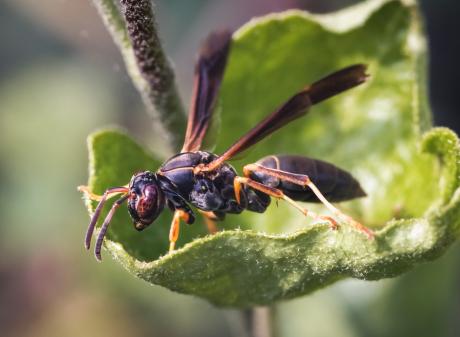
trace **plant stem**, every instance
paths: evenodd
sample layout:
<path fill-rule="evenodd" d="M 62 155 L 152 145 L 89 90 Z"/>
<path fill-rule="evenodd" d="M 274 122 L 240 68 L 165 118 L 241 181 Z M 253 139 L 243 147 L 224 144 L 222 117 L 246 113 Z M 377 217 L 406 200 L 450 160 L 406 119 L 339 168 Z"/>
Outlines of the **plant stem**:
<path fill-rule="evenodd" d="M 141 95 L 148 110 L 154 118 L 156 131 L 159 140 L 166 139 L 167 152 L 173 153 L 180 147 L 182 138 L 185 128 L 185 115 L 175 82 L 173 71 L 163 51 L 156 27 L 155 18 L 150 0 L 121 0 L 121 13 L 114 0 L 93 0 L 105 24 L 121 52 L 129 74 Z"/>
<path fill-rule="evenodd" d="M 273 313 L 274 307 L 256 307 L 249 309 L 243 310 L 242 313 L 243 324 L 250 337 L 274 337 L 274 330 Z"/>

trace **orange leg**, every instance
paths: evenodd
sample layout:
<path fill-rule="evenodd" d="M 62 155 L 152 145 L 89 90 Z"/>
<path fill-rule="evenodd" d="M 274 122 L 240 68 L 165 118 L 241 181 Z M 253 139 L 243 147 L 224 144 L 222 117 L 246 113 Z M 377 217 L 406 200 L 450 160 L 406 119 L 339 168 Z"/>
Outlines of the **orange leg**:
<path fill-rule="evenodd" d="M 169 238 L 170 243 L 169 252 L 174 251 L 175 247 L 175 244 L 179 236 L 180 225 L 180 221 L 181 219 L 186 222 L 188 222 L 189 218 L 189 214 L 182 210 L 179 209 L 175 210 L 175 211 L 174 215 L 170 229 Z"/>
<path fill-rule="evenodd" d="M 315 213 L 304 208 L 293 200 L 284 194 L 281 190 L 264 185 L 249 178 L 245 177 L 237 177 L 234 179 L 234 183 L 236 198 L 237 202 L 239 202 L 239 193 L 241 190 L 241 185 L 247 185 L 254 189 L 276 198 L 285 200 L 301 212 L 306 216 L 309 216 L 316 220 L 321 220 L 329 222 L 332 229 L 337 229 L 338 225 L 336 221 L 331 217 L 319 215 Z"/>
<path fill-rule="evenodd" d="M 267 168 L 263 166 L 256 164 L 248 164 L 243 167 L 243 172 L 245 177 L 250 177 L 250 173 L 255 171 L 262 172 L 266 174 L 277 178 L 281 180 L 290 182 L 297 185 L 303 186 L 307 186 L 311 181 L 307 175 L 296 174 L 288 172 L 275 169 Z"/>
<path fill-rule="evenodd" d="M 250 164 L 243 167 L 244 176 L 249 177 L 251 172 L 258 171 L 277 178 L 281 180 L 290 182 L 301 186 L 310 188 L 319 200 L 335 215 L 343 219 L 357 229 L 365 234 L 370 238 L 374 237 L 373 231 L 371 230 L 352 218 L 351 216 L 345 214 L 338 209 L 329 202 L 314 184 L 307 175 L 296 174 L 279 170 L 264 167 L 260 165 L 256 164 Z"/>
<path fill-rule="evenodd" d="M 84 185 L 77 186 L 77 190 L 83 193 L 87 196 L 88 199 L 96 201 L 100 201 L 104 198 L 108 199 L 120 193 L 125 193 L 128 191 L 128 187 L 125 186 L 121 187 L 111 188 L 104 193 L 104 195 L 97 195 L 90 191 L 89 187 Z"/>
<path fill-rule="evenodd" d="M 211 234 L 215 234 L 218 230 L 215 220 L 217 220 L 217 218 L 215 214 L 211 211 L 204 211 L 200 210 L 198 211 L 202 214 L 206 224 L 208 232 Z"/>

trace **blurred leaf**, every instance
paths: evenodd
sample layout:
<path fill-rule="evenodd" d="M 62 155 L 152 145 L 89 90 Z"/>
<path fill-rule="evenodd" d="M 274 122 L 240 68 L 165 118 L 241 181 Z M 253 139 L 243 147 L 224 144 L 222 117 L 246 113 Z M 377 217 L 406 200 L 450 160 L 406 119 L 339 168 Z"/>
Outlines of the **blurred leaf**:
<path fill-rule="evenodd" d="M 306 226 L 305 220 L 284 205 L 277 208 L 273 206 L 265 214 L 246 214 L 228 217 L 225 228 L 243 224 L 247 230 L 227 230 L 204 238 L 201 226 L 182 227 L 181 243 L 190 242 L 176 252 L 159 257 L 167 252 L 167 232 L 171 216 L 167 211 L 149 228 L 155 233 L 138 233 L 128 225 L 128 216 L 121 211 L 114 220 L 105 244 L 109 251 L 127 270 L 141 278 L 179 292 L 199 296 L 219 305 L 243 307 L 271 303 L 276 300 L 300 296 L 345 277 L 376 279 L 398 275 L 416 264 L 439 256 L 457 236 L 460 223 L 459 160 L 459 146 L 457 136 L 448 129 L 438 128 L 429 130 L 430 118 L 426 102 L 424 77 L 425 41 L 420 32 L 416 6 L 396 2 L 369 1 L 342 12 L 326 16 L 316 16 L 297 11 L 275 14 L 252 21 L 236 32 L 222 91 L 222 130 L 217 152 L 221 152 L 238 137 L 300 88 L 332 71 L 353 63 L 368 63 L 371 76 L 369 83 L 316 107 L 307 118 L 287 127 L 256 147 L 244 161 L 250 163 L 269 153 L 285 152 L 316 156 L 333 162 L 353 172 L 370 196 L 363 200 L 351 202 L 343 206 L 367 225 L 384 226 L 373 241 L 344 224 L 337 232 L 322 224 Z M 160 165 L 126 135 L 112 131 L 98 133 L 90 138 L 90 186 L 97 194 L 109 187 L 126 184 L 135 171 L 149 169 L 153 171 Z M 272 234 L 256 232 L 268 229 Z"/>

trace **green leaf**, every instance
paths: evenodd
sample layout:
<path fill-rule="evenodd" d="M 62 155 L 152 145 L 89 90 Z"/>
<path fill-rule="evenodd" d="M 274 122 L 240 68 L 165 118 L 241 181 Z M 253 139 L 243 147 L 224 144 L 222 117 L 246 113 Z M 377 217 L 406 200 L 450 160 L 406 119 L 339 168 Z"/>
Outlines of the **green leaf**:
<path fill-rule="evenodd" d="M 225 230 L 207 237 L 201 218 L 192 226 L 182 225 L 178 251 L 167 255 L 168 235 L 171 213 L 167 211 L 148 229 L 140 233 L 133 229 L 126 210 L 119 210 L 109 230 L 105 247 L 128 271 L 149 282 L 183 293 L 196 295 L 222 306 L 248 307 L 303 295 L 343 278 L 377 279 L 396 276 L 417 264 L 437 257 L 458 237 L 460 222 L 459 162 L 460 150 L 457 135 L 445 128 L 431 129 L 425 89 L 425 46 L 416 6 L 396 1 L 370 1 L 333 15 L 317 16 L 298 11 L 290 11 L 254 20 L 236 32 L 222 90 L 222 127 L 216 152 L 219 153 L 296 91 L 330 72 L 353 63 L 368 63 L 371 77 L 368 83 L 314 108 L 307 117 L 285 128 L 257 146 L 240 162 L 234 163 L 237 169 L 268 154 L 279 153 L 301 154 L 328 160 L 352 172 L 361 182 L 368 194 L 367 198 L 343 204 L 339 206 L 367 225 L 378 229 L 373 241 L 343 223 L 336 232 L 324 224 L 311 224 L 286 204 L 272 205 L 265 214 L 246 213 L 230 217 L 219 226 Z M 142 170 L 154 171 L 161 165 L 126 135 L 117 131 L 103 131 L 89 137 L 90 163 L 90 188 L 97 194 L 109 187 L 127 184 L 133 173 Z M 325 207 L 306 205 L 324 214 Z M 88 206 L 94 211 L 95 202 Z"/>

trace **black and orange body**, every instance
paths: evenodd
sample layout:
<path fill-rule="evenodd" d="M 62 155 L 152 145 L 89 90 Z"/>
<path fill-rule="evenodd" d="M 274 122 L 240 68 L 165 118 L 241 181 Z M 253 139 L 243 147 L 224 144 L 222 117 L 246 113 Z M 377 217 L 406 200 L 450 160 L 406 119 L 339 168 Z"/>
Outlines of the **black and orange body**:
<path fill-rule="evenodd" d="M 233 188 L 233 181 L 237 174 L 234 168 L 230 165 L 226 163 L 210 174 L 200 175 L 194 174 L 194 168 L 201 164 L 207 164 L 215 160 L 218 156 L 208 152 L 198 151 L 196 152 L 188 152 L 177 155 L 165 162 L 158 171 L 158 174 L 167 179 L 175 186 L 177 191 L 184 200 L 201 210 L 206 211 L 212 211 L 218 213 L 240 213 L 245 209 L 235 201 L 235 194 Z"/>
<path fill-rule="evenodd" d="M 96 256 L 100 261 L 101 245 L 109 223 L 115 211 L 125 200 L 136 230 L 142 230 L 151 224 L 167 205 L 174 213 L 169 236 L 171 250 L 175 249 L 175 243 L 179 235 L 180 222 L 193 223 L 195 219 L 194 207 L 205 217 L 207 226 L 211 233 L 217 231 L 214 221 L 222 219 L 229 213 L 238 214 L 244 211 L 265 212 L 272 198 L 283 199 L 307 216 L 328 222 L 332 228 L 337 228 L 338 224 L 334 217 L 339 217 L 370 237 L 373 235 L 371 231 L 333 206 L 330 202 L 338 202 L 366 196 L 357 180 L 349 173 L 330 163 L 302 156 L 286 155 L 272 155 L 243 167 L 243 176 L 239 176 L 236 170 L 227 162 L 238 154 L 253 146 L 285 125 L 307 114 L 312 106 L 335 95 L 359 85 L 366 80 L 365 66 L 360 64 L 349 66 L 303 88 L 238 140 L 223 153 L 219 155 L 201 150 L 206 133 L 212 124 L 212 115 L 230 48 L 231 34 L 227 30 L 210 35 L 202 47 L 195 71 L 195 83 L 184 143 L 181 151 L 166 161 L 155 171 L 146 171 L 135 174 L 127 187 L 109 188 L 102 197 L 94 195 L 85 187 L 81 188 L 92 199 L 100 201 L 88 227 L 85 244 L 89 248 L 91 237 L 102 208 L 110 194 L 124 194 L 113 205 L 101 228 L 95 248 Z M 322 203 L 332 212 L 333 217 L 320 215 L 301 207 L 297 201 Z"/>
<path fill-rule="evenodd" d="M 245 209 L 257 212 L 264 212 L 270 203 L 270 198 L 247 188 L 242 190 L 244 202 L 238 203 L 235 196 L 235 191 L 233 187 L 233 182 L 237 174 L 236 170 L 228 163 L 224 163 L 217 169 L 211 172 L 204 172 L 200 174 L 195 174 L 193 169 L 202 164 L 208 164 L 219 157 L 209 152 L 201 151 L 189 152 L 179 154 L 166 161 L 160 168 L 157 173 L 161 181 L 167 180 L 170 185 L 174 186 L 176 193 L 184 200 L 200 210 L 213 212 L 218 215 L 221 220 L 226 213 L 240 214 Z"/>
<path fill-rule="evenodd" d="M 263 213 L 270 204 L 270 199 L 267 195 L 247 186 L 241 190 L 240 203 L 236 200 L 233 182 L 237 174 L 235 169 L 228 163 L 224 163 L 211 173 L 194 174 L 193 169 L 201 164 L 208 164 L 219 157 L 209 152 L 198 151 L 179 154 L 166 161 L 157 172 L 160 182 L 167 181 L 163 188 L 172 190 L 186 202 L 203 211 L 211 211 L 217 214 L 240 213 L 244 210 Z M 300 175 L 307 175 L 329 201 L 334 202 L 346 201 L 366 195 L 359 183 L 351 174 L 330 163 L 301 156 L 287 155 L 272 155 L 259 160 L 255 164 L 265 167 Z M 316 203 L 321 202 L 312 191 L 303 187 L 266 174 L 266 173 L 256 171 L 250 173 L 249 177 L 255 181 L 267 186 L 278 189 L 293 200 Z M 142 173 L 147 175 L 152 173 Z"/>

